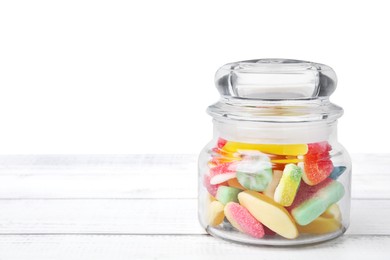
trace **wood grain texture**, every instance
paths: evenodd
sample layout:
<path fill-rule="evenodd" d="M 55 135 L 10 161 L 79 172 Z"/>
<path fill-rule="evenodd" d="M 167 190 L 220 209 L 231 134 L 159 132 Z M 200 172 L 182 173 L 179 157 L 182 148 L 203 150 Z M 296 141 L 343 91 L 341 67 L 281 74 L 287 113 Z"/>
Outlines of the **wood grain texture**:
<path fill-rule="evenodd" d="M 206 234 L 200 226 L 197 217 L 197 199 L 128 199 L 60 200 L 0 200 L 0 234 L 28 233 L 33 234 L 39 233 L 72 234 L 97 234 L 101 233 L 116 234 Z M 390 235 L 390 217 L 383 216 L 390 216 L 390 200 L 352 200 L 351 225 L 346 233 L 356 235 Z"/>
<path fill-rule="evenodd" d="M 193 155 L 79 155 L 0 156 L 0 260 L 92 259 L 96 260 L 105 259 L 225 259 L 252 258 L 265 259 L 390 259 L 390 154 L 373 155 L 365 154 L 353 155 L 353 171 L 351 224 L 346 234 L 340 238 L 322 244 L 291 248 L 256 247 L 233 244 L 210 237 L 200 226 L 197 219 L 197 157 Z"/>
<path fill-rule="evenodd" d="M 301 247 L 285 248 L 245 246 L 234 244 L 213 238 L 207 235 L 133 235 L 115 236 L 111 235 L 99 236 L 95 235 L 83 236 L 68 235 L 44 236 L 30 235 L 32 236 L 0 236 L 0 259 L 15 260 L 66 260 L 79 260 L 91 259 L 96 260 L 161 259 L 200 259 L 204 260 L 227 259 L 265 259 L 269 260 L 292 259 L 314 259 L 318 260 L 341 259 L 368 260 L 366 259 L 388 260 L 390 255 L 390 236 L 360 236 L 346 235 L 335 240 L 320 244 Z"/>

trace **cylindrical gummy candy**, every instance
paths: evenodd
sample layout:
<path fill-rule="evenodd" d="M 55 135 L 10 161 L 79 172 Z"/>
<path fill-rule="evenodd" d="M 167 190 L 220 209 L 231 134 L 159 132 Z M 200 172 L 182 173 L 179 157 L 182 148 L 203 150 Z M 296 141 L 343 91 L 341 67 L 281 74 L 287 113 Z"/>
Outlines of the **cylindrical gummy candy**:
<path fill-rule="evenodd" d="M 290 206 L 293 202 L 299 186 L 301 181 L 302 173 L 301 168 L 293 164 L 287 164 L 284 169 L 283 174 L 275 191 L 274 196 L 274 200 L 278 203 L 283 206 Z"/>

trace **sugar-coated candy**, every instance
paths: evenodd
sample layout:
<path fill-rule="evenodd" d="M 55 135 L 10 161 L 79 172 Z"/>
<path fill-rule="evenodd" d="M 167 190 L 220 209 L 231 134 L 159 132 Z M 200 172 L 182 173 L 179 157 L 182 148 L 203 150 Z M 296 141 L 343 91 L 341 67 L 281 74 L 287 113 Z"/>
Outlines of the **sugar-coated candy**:
<path fill-rule="evenodd" d="M 211 177 L 209 175 L 205 175 L 203 180 L 203 184 L 206 188 L 210 195 L 214 196 L 215 197 L 217 193 L 218 187 L 223 185 L 227 185 L 228 184 L 224 182 L 219 184 L 211 184 L 210 181 Z"/>
<path fill-rule="evenodd" d="M 294 164 L 287 164 L 284 169 L 283 174 L 277 187 L 274 194 L 274 200 L 283 206 L 290 206 L 293 202 L 299 186 L 301 181 L 302 173 L 301 168 Z"/>
<path fill-rule="evenodd" d="M 221 149 L 231 152 L 236 152 L 239 150 L 257 150 L 267 154 L 288 155 L 296 156 L 299 155 L 305 155 L 308 150 L 308 146 L 305 144 L 268 144 L 261 144 L 243 143 L 239 142 L 227 141 Z"/>
<path fill-rule="evenodd" d="M 213 201 L 208 205 L 207 214 L 208 218 L 208 222 L 210 226 L 216 226 L 222 223 L 223 220 L 225 216 L 224 213 L 224 206 L 221 202 L 217 201 Z"/>
<path fill-rule="evenodd" d="M 227 141 L 228 140 L 226 140 L 222 138 L 218 138 L 217 145 L 218 148 L 223 148 Z"/>
<path fill-rule="evenodd" d="M 329 177 L 332 179 L 336 180 L 339 177 L 343 174 L 346 169 L 346 167 L 344 166 L 337 166 L 336 168 L 335 166 Z"/>
<path fill-rule="evenodd" d="M 341 212 L 339 206 L 336 204 L 332 204 L 331 206 L 327 208 L 327 210 L 320 216 L 328 218 L 333 218 L 339 221 L 341 221 Z"/>
<path fill-rule="evenodd" d="M 262 224 L 250 214 L 248 210 L 239 204 L 234 202 L 229 202 L 224 209 L 224 214 L 231 224 L 234 227 L 240 231 L 249 235 L 256 238 L 261 238 L 265 235 L 265 231 Z"/>
<path fill-rule="evenodd" d="M 283 173 L 283 171 L 278 170 L 274 170 L 273 173 L 271 184 L 270 182 L 267 187 L 263 192 L 263 194 L 273 199 L 274 197 L 275 190 L 278 185 Z"/>
<path fill-rule="evenodd" d="M 272 180 L 272 165 L 268 158 L 268 161 L 264 160 L 244 160 L 237 163 L 236 170 L 237 171 L 236 176 L 239 183 L 244 187 L 251 190 L 258 191 L 264 191 Z"/>
<path fill-rule="evenodd" d="M 329 152 L 331 150 L 331 146 L 326 142 L 321 142 L 317 143 L 308 144 L 308 151 L 304 158 L 304 162 L 298 165 L 303 168 L 303 174 L 302 178 L 306 184 L 311 185 L 316 185 L 326 179 L 331 173 L 333 169 L 333 164 L 330 159 Z"/>
<path fill-rule="evenodd" d="M 217 191 L 216 198 L 219 201 L 223 204 L 225 205 L 229 202 L 238 202 L 238 200 L 237 196 L 242 190 L 236 188 L 225 186 L 220 186 Z"/>
<path fill-rule="evenodd" d="M 224 164 L 230 162 L 236 161 L 237 159 L 225 157 L 214 157 L 209 161 L 212 163 L 216 166 Z"/>
<path fill-rule="evenodd" d="M 224 163 L 216 166 L 216 167 L 210 169 L 210 184 L 217 184 L 222 183 L 228 180 L 236 177 L 236 164 L 233 162 L 227 162 L 229 163 Z"/>
<path fill-rule="evenodd" d="M 214 157 L 221 157 L 233 159 L 240 159 L 241 157 L 242 156 L 238 153 L 229 152 L 224 150 L 217 147 L 215 147 L 211 149 L 212 153 L 210 154 Z"/>
<path fill-rule="evenodd" d="M 329 233 L 334 232 L 340 229 L 341 227 L 341 213 L 339 208 L 337 204 L 333 204 L 320 216 L 313 221 L 307 225 L 303 226 L 297 225 L 298 229 L 300 233 L 321 234 Z"/>
<path fill-rule="evenodd" d="M 264 195 L 254 191 L 246 190 L 248 191 L 243 191 L 238 194 L 238 199 L 241 205 L 247 209 L 257 220 L 267 227 L 281 236 L 290 239 L 295 239 L 298 235 L 298 231 L 293 219 L 285 208 L 275 202 L 270 198 Z"/>
<path fill-rule="evenodd" d="M 291 213 L 295 220 L 299 225 L 306 225 L 310 223 L 326 211 L 327 208 L 338 201 L 342 198 L 345 192 L 343 185 L 339 182 L 328 178 L 323 184 L 312 186 L 314 188 L 307 188 L 306 185 L 301 185 L 296 198 L 297 202 L 294 201 L 293 205 L 291 207 Z"/>
<path fill-rule="evenodd" d="M 215 143 L 214 147 L 209 150 L 208 171 L 204 175 L 203 186 L 208 190 L 209 202 L 205 204 L 206 211 L 202 221 L 212 227 L 217 227 L 227 231 L 234 228 L 250 237 L 271 239 L 276 235 L 288 239 L 295 239 L 301 234 L 321 235 L 341 231 L 342 227 L 341 212 L 337 202 L 341 200 L 345 192 L 343 184 L 336 180 L 347 170 L 345 165 L 334 166 L 332 160 L 339 162 L 338 158 L 330 159 L 336 153 L 327 141 L 305 144 L 265 144 L 236 142 L 220 138 Z"/>
<path fill-rule="evenodd" d="M 243 190 L 247 189 L 241 185 L 236 178 L 233 179 L 231 179 L 227 181 L 227 185 L 231 187 L 237 188 Z"/>

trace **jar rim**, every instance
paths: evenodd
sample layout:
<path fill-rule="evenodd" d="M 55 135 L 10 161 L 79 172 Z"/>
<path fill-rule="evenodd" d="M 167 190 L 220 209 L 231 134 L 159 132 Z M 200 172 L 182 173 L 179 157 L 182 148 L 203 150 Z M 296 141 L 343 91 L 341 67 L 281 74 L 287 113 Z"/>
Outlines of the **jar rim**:
<path fill-rule="evenodd" d="M 293 99 L 289 100 L 254 100 L 242 98 L 222 97 L 218 102 L 208 107 L 207 112 L 210 115 L 215 119 L 224 120 L 249 121 L 268 122 L 282 123 L 297 122 L 334 121 L 343 115 L 343 109 L 335 104 L 331 103 L 327 97 L 301 100 L 297 100 Z"/>

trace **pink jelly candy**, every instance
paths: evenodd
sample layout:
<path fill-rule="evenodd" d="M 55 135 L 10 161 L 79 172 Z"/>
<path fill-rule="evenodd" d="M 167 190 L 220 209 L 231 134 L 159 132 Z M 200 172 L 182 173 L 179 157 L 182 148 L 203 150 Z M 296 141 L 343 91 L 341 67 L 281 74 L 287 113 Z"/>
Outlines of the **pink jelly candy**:
<path fill-rule="evenodd" d="M 302 182 L 301 182 L 298 190 L 294 200 L 291 206 L 290 206 L 286 208 L 290 211 L 300 205 L 304 202 L 313 197 L 318 191 L 319 190 L 326 186 L 331 182 L 332 182 L 332 179 L 328 178 L 325 179 L 325 180 L 318 184 L 314 186 L 307 185 L 306 183 Z"/>
<path fill-rule="evenodd" d="M 234 202 L 229 202 L 225 207 L 224 211 L 226 219 L 227 218 L 231 224 L 231 225 L 240 231 L 249 235 L 256 238 L 262 238 L 265 234 L 263 225 L 250 214 L 249 211 L 238 203 Z"/>
<path fill-rule="evenodd" d="M 210 169 L 210 184 L 214 185 L 222 183 L 236 177 L 236 163 L 230 162 L 226 163 L 224 163 Z"/>
<path fill-rule="evenodd" d="M 205 175 L 203 180 L 203 184 L 205 188 L 206 188 L 210 195 L 213 195 L 211 196 L 216 197 L 217 191 L 219 187 L 220 186 L 225 185 L 226 187 L 227 183 L 215 184 L 214 185 L 210 183 L 210 177 L 209 175 Z"/>
<path fill-rule="evenodd" d="M 219 138 L 217 142 L 217 147 L 221 149 L 224 147 L 227 142 L 228 141 L 222 138 Z"/>

